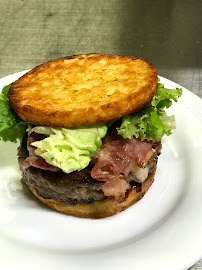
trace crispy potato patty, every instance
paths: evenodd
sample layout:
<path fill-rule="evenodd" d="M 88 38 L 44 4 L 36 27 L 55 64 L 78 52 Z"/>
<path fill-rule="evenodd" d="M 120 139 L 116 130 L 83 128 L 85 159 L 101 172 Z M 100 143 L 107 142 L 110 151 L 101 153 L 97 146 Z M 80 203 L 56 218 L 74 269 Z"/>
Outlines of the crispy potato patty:
<path fill-rule="evenodd" d="M 150 101 L 156 92 L 157 84 L 157 70 L 152 64 L 143 59 L 135 57 L 101 54 L 84 54 L 74 56 L 61 58 L 47 62 L 34 68 L 12 84 L 9 93 L 10 103 L 12 107 L 22 119 L 39 125 L 63 127 L 72 127 L 109 121 L 138 110 Z"/>

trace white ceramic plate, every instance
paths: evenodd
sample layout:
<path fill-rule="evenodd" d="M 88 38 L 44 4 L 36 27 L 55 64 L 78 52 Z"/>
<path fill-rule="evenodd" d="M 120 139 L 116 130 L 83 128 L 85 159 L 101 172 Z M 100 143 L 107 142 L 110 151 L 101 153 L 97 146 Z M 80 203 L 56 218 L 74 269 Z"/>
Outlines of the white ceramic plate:
<path fill-rule="evenodd" d="M 108 269 L 113 270 L 134 269 L 177 270 L 189 268 L 202 257 L 202 132 L 202 100 L 184 88 L 183 95 L 177 104 L 174 104 L 169 113 L 176 115 L 177 127 L 172 136 L 163 138 L 163 147 L 162 154 L 159 159 L 158 168 L 155 181 L 143 199 L 125 211 L 114 216 L 98 220 L 87 219 L 64 215 L 47 208 L 37 201 L 24 185 L 22 190 L 17 189 L 20 185 L 20 175 L 17 164 L 16 153 L 16 145 L 9 143 L 0 143 L 0 269 L 13 269 L 17 270 L 30 269 L 47 269 L 51 270 L 60 269 L 82 270 L 97 269 Z M 0 80 L 0 89 L 5 85 L 15 80 L 25 72 L 21 72 L 4 78 Z M 175 88 L 180 86 L 164 78 L 160 78 L 167 88 Z"/>

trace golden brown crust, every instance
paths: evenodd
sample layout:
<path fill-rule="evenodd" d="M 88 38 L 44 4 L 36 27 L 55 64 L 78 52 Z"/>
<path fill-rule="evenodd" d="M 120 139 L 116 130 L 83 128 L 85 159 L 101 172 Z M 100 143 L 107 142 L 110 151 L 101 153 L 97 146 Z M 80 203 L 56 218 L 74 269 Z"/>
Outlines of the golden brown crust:
<path fill-rule="evenodd" d="M 147 191 L 152 184 L 154 180 L 154 175 L 150 176 L 143 182 L 142 187 L 142 191 L 139 193 L 136 192 L 136 189 L 132 188 L 128 191 L 128 195 L 127 199 L 123 203 L 119 203 L 113 198 L 105 199 L 107 200 L 98 201 L 93 204 L 86 204 L 82 202 L 80 202 L 74 205 L 66 203 L 64 203 L 51 199 L 45 199 L 39 195 L 38 191 L 35 189 L 31 187 L 29 187 L 32 192 L 41 202 L 50 207 L 60 212 L 67 214 L 69 214 L 81 217 L 93 218 L 98 219 L 98 218 L 102 218 L 114 215 L 117 213 L 122 211 L 129 207 L 141 199 Z"/>
<path fill-rule="evenodd" d="M 33 69 L 12 84 L 9 93 L 10 104 L 17 113 L 23 120 L 32 122 L 39 125 L 66 127 L 71 127 L 109 121 L 130 113 L 139 109 L 149 102 L 156 92 L 157 84 L 157 70 L 152 64 L 143 59 L 135 57 L 101 54 L 83 54 L 49 61 Z"/>

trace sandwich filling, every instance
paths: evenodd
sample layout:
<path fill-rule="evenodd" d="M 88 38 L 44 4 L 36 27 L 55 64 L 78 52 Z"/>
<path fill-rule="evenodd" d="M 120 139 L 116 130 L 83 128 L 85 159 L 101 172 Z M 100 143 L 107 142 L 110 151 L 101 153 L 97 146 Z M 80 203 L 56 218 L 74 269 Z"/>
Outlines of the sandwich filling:
<path fill-rule="evenodd" d="M 134 188 L 137 193 L 141 192 L 142 183 L 154 175 L 156 168 L 157 160 L 161 150 L 161 141 L 153 142 L 134 140 L 123 139 L 120 135 L 115 135 L 112 127 L 107 135 L 104 139 L 101 147 L 90 163 L 85 169 L 67 174 L 57 167 L 52 167 L 47 163 L 41 157 L 34 154 L 33 161 L 32 158 L 33 149 L 26 145 L 30 142 L 30 138 L 41 139 L 36 133 L 30 133 L 29 138 L 25 137 L 18 151 L 19 163 L 25 180 L 28 185 L 36 189 L 43 198 L 52 199 L 63 202 L 67 202 L 73 204 L 80 202 L 91 203 L 113 197 L 119 202 L 123 202 L 127 197 L 127 192 L 130 188 Z M 28 167 L 28 160 L 30 163 Z"/>
<path fill-rule="evenodd" d="M 102 145 L 96 154 L 92 158 L 90 164 L 90 177 L 96 180 L 103 182 L 101 188 L 105 196 L 113 196 L 119 202 L 125 201 L 126 195 L 126 191 L 131 188 L 129 182 L 135 180 L 141 183 L 148 177 L 149 170 L 148 163 L 153 156 L 155 150 L 152 147 L 154 142 L 146 140 L 142 141 L 133 137 L 132 139 L 125 139 L 116 133 L 116 129 L 113 124 L 109 129 L 109 130 L 106 136 L 104 137 Z M 41 169 L 53 172 L 58 172 L 60 168 L 49 164 L 40 156 L 35 153 L 36 151 L 35 142 L 39 142 L 44 139 L 44 135 L 39 134 L 32 132 L 28 135 L 27 144 L 27 148 L 29 155 L 23 160 L 22 167 L 24 170 L 32 166 Z"/>

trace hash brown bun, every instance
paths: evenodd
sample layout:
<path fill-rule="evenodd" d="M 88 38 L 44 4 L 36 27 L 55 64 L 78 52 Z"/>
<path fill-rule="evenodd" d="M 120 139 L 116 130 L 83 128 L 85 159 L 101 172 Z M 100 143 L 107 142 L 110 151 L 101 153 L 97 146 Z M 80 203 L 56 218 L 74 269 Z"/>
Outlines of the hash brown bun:
<path fill-rule="evenodd" d="M 60 127 L 74 127 L 82 125 L 88 125 L 96 123 L 109 121 L 138 110 L 148 103 L 156 93 L 157 85 L 157 70 L 152 64 L 143 59 L 135 57 L 101 54 L 83 54 L 49 61 L 31 70 L 11 85 L 8 96 L 9 96 L 10 104 L 22 120 L 34 123 L 38 125 Z"/>

